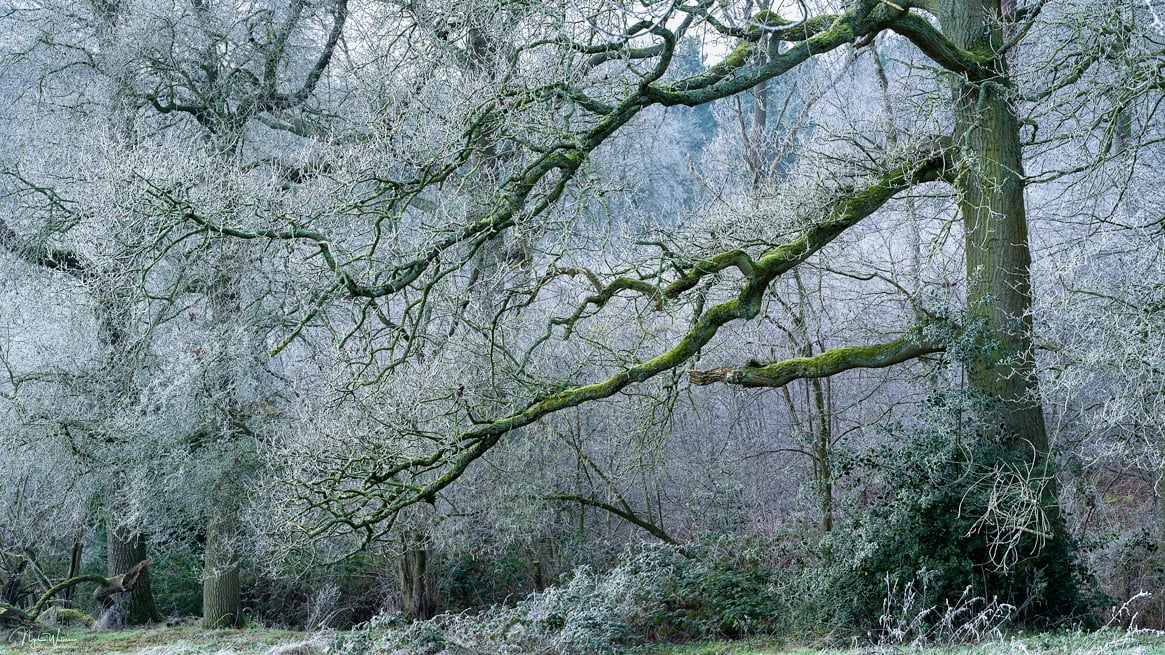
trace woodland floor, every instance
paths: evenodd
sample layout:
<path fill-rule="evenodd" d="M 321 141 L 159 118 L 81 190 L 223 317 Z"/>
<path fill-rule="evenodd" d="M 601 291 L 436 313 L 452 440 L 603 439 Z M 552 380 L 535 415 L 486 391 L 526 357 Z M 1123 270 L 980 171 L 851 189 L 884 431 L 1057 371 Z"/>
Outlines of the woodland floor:
<path fill-rule="evenodd" d="M 64 629 L 54 633 L 0 645 L 0 655 L 324 655 L 328 653 L 326 636 L 277 629 L 251 628 L 241 630 L 205 631 L 194 626 L 180 626 L 95 633 Z M 645 655 L 887 655 L 891 654 L 936 655 L 1165 655 L 1165 633 L 1142 631 L 1132 634 L 1114 631 L 1082 634 L 1043 634 L 965 646 L 940 647 L 892 646 L 865 647 L 839 650 L 789 646 L 761 640 L 734 642 L 713 642 L 660 646 L 641 651 Z"/>

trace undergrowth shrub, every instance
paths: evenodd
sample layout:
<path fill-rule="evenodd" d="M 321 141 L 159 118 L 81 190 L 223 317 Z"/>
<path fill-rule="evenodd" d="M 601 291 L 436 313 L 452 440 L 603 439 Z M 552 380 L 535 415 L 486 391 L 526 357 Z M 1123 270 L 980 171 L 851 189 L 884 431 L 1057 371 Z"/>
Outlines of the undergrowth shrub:
<path fill-rule="evenodd" d="M 524 596 L 537 586 L 541 563 L 527 551 L 522 549 L 481 556 L 469 550 L 460 550 L 436 556 L 434 576 L 438 590 L 437 595 L 447 607 L 460 609 L 481 608 L 497 604 L 503 604 Z"/>
<path fill-rule="evenodd" d="M 790 548 L 778 541 L 756 537 L 708 536 L 682 549 L 683 557 L 676 558 L 670 570 L 671 575 L 662 581 L 658 603 L 648 608 L 643 618 L 650 637 L 662 640 L 683 640 L 713 638 L 739 638 L 754 634 L 774 634 L 786 631 L 790 600 L 785 593 L 787 572 L 782 569 L 782 562 L 788 560 Z"/>
<path fill-rule="evenodd" d="M 1139 596 L 1142 591 L 1165 589 L 1165 549 L 1161 548 L 1164 542 L 1159 526 L 1150 525 L 1139 528 L 1124 526 L 1093 536 L 1087 547 L 1087 557 L 1089 568 L 1101 581 L 1099 585 L 1104 594 L 1104 606 L 1106 610 L 1102 615 L 1105 620 L 1116 617 L 1111 608 L 1137 597 L 1137 617 L 1142 628 L 1165 629 L 1165 594 L 1155 593 L 1150 597 Z"/>
<path fill-rule="evenodd" d="M 806 552 L 811 564 L 802 571 L 800 594 L 806 601 L 793 608 L 792 620 L 808 633 L 813 630 L 851 636 L 877 633 L 888 591 L 914 585 L 918 606 L 929 608 L 956 607 L 968 597 L 981 599 L 983 603 L 1012 606 L 1018 623 L 1036 628 L 1068 621 L 1088 621 L 1087 580 L 1058 515 L 1040 510 L 1047 477 L 991 439 L 982 425 L 969 421 L 936 422 L 912 429 L 898 428 L 886 445 L 856 454 L 843 464 L 850 477 L 876 492 L 862 509 Z M 928 620 L 936 620 L 944 614 L 938 611 Z"/>
<path fill-rule="evenodd" d="M 618 653 L 652 641 L 723 637 L 773 631 L 782 613 L 776 590 L 776 569 L 770 566 L 772 552 L 763 542 L 724 538 L 710 538 L 682 547 L 653 544 L 630 549 L 615 567 L 603 573 L 582 566 L 556 586 L 529 595 L 512 606 L 496 606 L 479 613 L 445 614 L 428 621 L 406 624 L 399 615 L 380 615 L 357 630 L 339 635 L 334 647 L 338 653 L 470 653 L 493 654 L 526 653 L 559 655 Z"/>
<path fill-rule="evenodd" d="M 272 574 L 257 567 L 244 567 L 243 600 L 245 610 L 260 624 L 316 629 L 325 628 L 344 629 L 367 621 L 374 616 L 390 592 L 385 586 L 391 582 L 382 573 L 389 565 L 385 558 L 373 553 L 364 553 L 327 566 L 318 566 L 306 572 L 283 571 Z"/>

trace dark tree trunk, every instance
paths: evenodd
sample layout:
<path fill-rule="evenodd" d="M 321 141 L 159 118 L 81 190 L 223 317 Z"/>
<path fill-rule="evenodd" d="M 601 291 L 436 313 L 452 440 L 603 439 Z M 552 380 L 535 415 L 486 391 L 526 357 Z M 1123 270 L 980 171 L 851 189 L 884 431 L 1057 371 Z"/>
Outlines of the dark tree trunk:
<path fill-rule="evenodd" d="M 67 579 L 72 579 L 79 576 L 82 561 L 83 547 L 83 543 L 79 540 L 73 544 L 70 555 L 70 564 L 68 572 Z M 63 596 L 66 601 L 71 602 L 76 598 L 76 587 L 72 586 L 65 590 Z"/>
<path fill-rule="evenodd" d="M 410 620 L 424 620 L 436 615 L 436 603 L 431 594 L 428 583 L 429 574 L 428 569 L 429 549 L 422 535 L 407 535 L 403 537 L 402 550 L 397 566 L 398 579 L 401 593 L 401 610 L 403 615 Z"/>
<path fill-rule="evenodd" d="M 110 515 L 107 519 L 107 576 L 112 579 L 123 576 L 146 558 L 146 545 L 144 535 L 122 525 Z M 151 589 L 149 572 L 147 568 L 142 570 L 123 608 L 125 622 L 131 625 L 138 625 L 160 621 L 162 617 L 156 608 Z"/>

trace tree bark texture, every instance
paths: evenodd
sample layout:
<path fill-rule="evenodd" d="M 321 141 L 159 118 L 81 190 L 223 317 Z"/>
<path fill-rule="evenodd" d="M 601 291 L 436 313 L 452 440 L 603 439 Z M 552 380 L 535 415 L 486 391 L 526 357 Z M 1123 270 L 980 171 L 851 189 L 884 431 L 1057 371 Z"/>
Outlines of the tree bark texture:
<path fill-rule="evenodd" d="M 433 617 L 436 612 L 436 604 L 428 585 L 429 574 L 428 567 L 429 549 L 422 535 L 404 535 L 403 540 L 403 548 L 397 564 L 398 581 L 400 585 L 402 615 L 411 620 L 423 620 Z"/>
<path fill-rule="evenodd" d="M 144 535 L 120 524 L 114 516 L 107 516 L 107 574 L 110 579 L 118 579 L 146 559 L 146 545 Z M 150 585 L 150 578 L 148 568 L 142 568 L 134 585 L 125 606 L 125 621 L 130 625 L 139 625 L 162 620 L 162 618 L 155 605 Z"/>
<path fill-rule="evenodd" d="M 215 507 L 208 520 L 204 554 L 203 587 L 203 627 L 207 629 L 232 628 L 241 627 L 243 622 L 237 552 L 238 520 L 237 511 L 232 507 Z"/>
<path fill-rule="evenodd" d="M 1009 97 L 1010 85 L 1005 57 L 993 58 L 996 77 L 979 82 L 957 81 L 954 90 L 955 141 L 964 154 L 956 184 L 965 235 L 967 299 L 971 316 L 985 335 L 969 361 L 968 380 L 971 387 L 994 403 L 1002 438 L 1011 449 L 1047 454 L 1048 444 L 1042 408 L 1038 400 L 1036 371 L 1031 336 L 1031 260 L 1024 192 L 1024 174 L 1018 121 Z M 988 56 L 1002 45 L 1000 0 L 952 0 L 944 3 L 941 19 L 944 31 L 959 48 Z"/>

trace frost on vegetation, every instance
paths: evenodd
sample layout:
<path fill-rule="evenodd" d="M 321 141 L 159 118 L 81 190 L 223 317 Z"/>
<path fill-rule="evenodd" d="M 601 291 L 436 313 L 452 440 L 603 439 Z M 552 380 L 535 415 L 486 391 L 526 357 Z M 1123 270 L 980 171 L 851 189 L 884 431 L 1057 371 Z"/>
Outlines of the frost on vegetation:
<path fill-rule="evenodd" d="M 1144 590 L 1117 607 L 1110 608 L 1108 621 L 1101 629 L 1051 632 L 1025 635 L 1014 630 L 1015 607 L 992 599 L 971 596 L 969 590 L 954 602 L 948 602 L 941 606 L 926 606 L 920 599 L 925 596 L 925 577 L 919 577 L 924 587 L 920 590 L 913 581 L 901 588 L 888 582 L 883 614 L 879 620 L 881 631 L 869 648 L 861 649 L 861 653 L 934 653 L 961 646 L 960 653 L 991 655 L 1039 655 L 1043 654 L 1072 655 L 1145 654 L 1157 651 L 1149 645 L 1159 643 L 1165 633 L 1138 627 L 1139 611 L 1153 596 Z"/>
<path fill-rule="evenodd" d="M 446 614 L 427 621 L 407 625 L 398 614 L 381 615 L 356 630 L 338 636 L 333 644 L 335 652 L 355 655 L 368 652 L 445 654 L 476 653 L 484 655 L 618 653 L 643 642 L 642 624 L 653 607 L 661 603 L 660 597 L 671 574 L 679 551 L 673 547 L 655 546 L 638 551 L 610 572 L 597 573 L 585 567 L 575 570 L 572 578 L 561 585 L 529 596 L 511 607 L 496 606 L 479 614 Z"/>
<path fill-rule="evenodd" d="M 925 578 L 921 580 L 924 588 L 920 592 L 913 581 L 900 588 L 887 578 L 887 592 L 879 622 L 881 631 L 877 647 L 895 649 L 905 646 L 918 647 L 935 644 L 960 644 L 1003 640 L 1005 630 L 1013 618 L 1016 608 L 995 598 L 988 599 L 971 595 L 970 587 L 954 602 L 947 601 L 942 605 L 927 606 L 921 600 L 926 597 Z"/>

